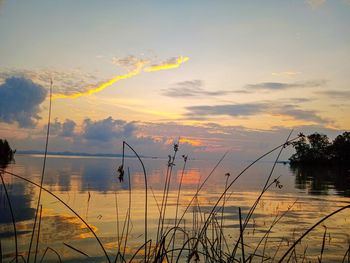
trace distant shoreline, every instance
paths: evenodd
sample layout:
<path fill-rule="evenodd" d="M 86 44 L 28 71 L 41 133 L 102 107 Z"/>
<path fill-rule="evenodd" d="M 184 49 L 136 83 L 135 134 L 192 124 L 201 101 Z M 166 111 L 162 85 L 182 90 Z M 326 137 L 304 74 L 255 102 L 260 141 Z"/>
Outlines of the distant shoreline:
<path fill-rule="evenodd" d="M 56 156 L 83 157 L 101 157 L 120 158 L 124 155 L 120 154 L 98 153 L 94 153 L 74 152 L 65 151 L 63 152 L 47 152 L 47 155 L 52 156 Z M 19 150 L 15 153 L 22 155 L 44 155 L 45 153 L 44 151 L 34 150 Z M 159 159 L 162 157 L 146 156 L 141 156 L 142 158 Z M 123 157 L 130 158 L 136 158 L 136 156 L 132 155 L 126 155 Z"/>

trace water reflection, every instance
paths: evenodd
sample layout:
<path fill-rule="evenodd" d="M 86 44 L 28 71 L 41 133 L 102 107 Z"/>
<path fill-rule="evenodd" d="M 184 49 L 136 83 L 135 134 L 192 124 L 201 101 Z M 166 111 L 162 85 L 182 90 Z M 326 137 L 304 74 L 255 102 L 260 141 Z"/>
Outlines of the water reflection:
<path fill-rule="evenodd" d="M 306 166 L 299 165 L 295 166 L 290 166 L 291 171 L 295 174 L 295 184 L 298 189 L 306 190 L 309 194 L 316 195 L 326 195 L 335 193 L 342 196 L 350 197 L 350 169 L 349 167 L 320 166 L 312 165 L 314 166 Z"/>
<path fill-rule="evenodd" d="M 115 174 L 117 168 L 121 163 L 119 159 L 105 158 L 75 158 L 49 157 L 47 163 L 47 168 L 43 185 L 61 198 L 86 220 L 96 231 L 112 255 L 118 245 L 117 212 L 119 219 L 119 235 L 123 227 L 122 223 L 127 214 L 129 198 L 127 168 L 131 171 L 130 182 L 132 186 L 132 205 L 131 209 L 132 231 L 127 250 L 136 251 L 143 241 L 144 191 L 144 178 L 140 164 L 132 158 L 126 160 L 126 174 L 124 182 L 120 183 Z M 283 237 L 287 242 L 281 246 L 283 251 L 288 247 L 288 242 L 304 231 L 318 220 L 350 200 L 343 196 L 348 196 L 349 184 L 335 176 L 340 171 L 330 171 L 323 169 L 294 167 L 289 169 L 287 165 L 277 165 L 275 175 L 280 177 L 283 188 L 273 187 L 267 192 L 259 203 L 248 225 L 245 240 L 253 247 L 267 230 L 277 215 L 286 211 L 297 200 L 293 208 L 273 230 L 270 234 L 270 241 L 266 246 L 266 250 L 275 248 Z M 64 246 L 63 241 L 76 247 L 81 248 L 97 261 L 104 262 L 95 258 L 101 256 L 100 249 L 86 227 L 61 204 L 47 194 L 42 198 L 43 206 L 41 249 L 44 250 L 48 244 L 64 255 L 67 260 L 78 261 L 79 257 Z M 258 196 L 273 164 L 269 162 L 259 164 L 239 179 L 228 194 L 231 197 L 226 200 L 224 214 L 221 214 L 220 209 L 223 204 L 219 203 L 217 211 L 217 221 L 224 220 L 223 230 L 227 231 L 227 238 L 232 239 L 232 244 L 239 233 L 239 221 L 238 210 L 240 206 L 244 219 Z M 225 187 L 225 173 L 238 174 L 247 163 L 236 163 L 228 161 L 217 169 L 200 193 L 184 218 L 188 228 L 195 219 L 197 224 L 207 217 Z M 38 193 L 37 188 L 7 175 L 5 179 L 9 189 L 11 200 L 16 207 L 15 216 L 18 226 L 21 230 L 20 242 L 27 245 L 30 234 L 25 235 L 32 227 Z M 162 201 L 163 188 L 167 169 L 167 160 L 153 160 L 145 159 L 145 164 L 149 186 L 153 190 L 149 194 L 149 235 L 154 241 L 159 217 L 158 206 Z M 184 173 L 180 201 L 182 212 L 193 197 L 199 185 L 210 172 L 216 161 L 190 161 Z M 40 181 L 42 157 L 34 156 L 18 156 L 16 165 L 12 165 L 9 170 L 36 182 Z M 346 221 L 348 213 L 333 218 L 326 223 L 334 228 L 328 246 L 343 254 L 349 226 Z M 4 251 L 13 251 L 13 237 L 10 218 L 1 188 L 0 216 L 0 236 Z M 174 211 L 171 209 L 176 207 L 178 185 L 181 177 L 183 164 L 179 161 L 174 167 L 168 203 L 166 223 L 174 223 Z M 319 253 L 318 245 L 322 243 L 323 231 L 322 227 L 313 233 L 308 242 L 311 247 L 316 247 L 315 254 Z M 344 170 L 343 179 L 350 175 Z M 23 246 L 19 251 L 26 251 L 27 247 Z"/>
<path fill-rule="evenodd" d="M 24 185 L 19 183 L 9 184 L 7 190 L 11 195 L 11 203 L 13 207 L 13 211 L 17 219 L 21 221 L 29 219 L 35 214 L 32 208 L 30 208 L 30 203 L 31 199 L 30 192 L 28 192 Z M 0 223 L 7 223 L 12 221 L 10 215 L 7 201 L 4 193 L 3 184 L 0 187 L 0 210 L 1 212 Z"/>

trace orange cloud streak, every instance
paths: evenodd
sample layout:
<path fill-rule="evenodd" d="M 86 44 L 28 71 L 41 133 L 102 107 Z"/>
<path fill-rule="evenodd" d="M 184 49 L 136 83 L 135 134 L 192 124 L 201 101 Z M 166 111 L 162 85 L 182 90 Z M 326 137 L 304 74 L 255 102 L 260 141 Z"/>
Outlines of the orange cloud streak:
<path fill-rule="evenodd" d="M 131 78 L 141 73 L 142 68 L 146 72 L 156 71 L 163 70 L 177 68 L 183 63 L 187 61 L 190 58 L 186 57 L 180 56 L 174 60 L 176 61 L 174 62 L 168 63 L 164 63 L 145 68 L 144 69 L 145 63 L 146 62 L 140 61 L 138 64 L 135 69 L 131 71 L 124 75 L 117 76 L 107 81 L 106 81 L 95 87 L 93 87 L 87 90 L 82 92 L 78 92 L 71 94 L 62 94 L 64 93 L 53 94 L 52 99 L 70 98 L 72 99 L 77 98 L 83 96 L 90 95 L 99 92 L 103 90 L 109 86 L 121 80 Z"/>
<path fill-rule="evenodd" d="M 194 146 L 203 146 L 203 145 L 202 141 L 198 139 L 195 139 L 182 137 L 180 139 L 180 144 L 188 144 Z"/>
<path fill-rule="evenodd" d="M 143 69 L 145 70 L 143 71 L 147 72 L 163 70 L 175 68 L 177 68 L 183 63 L 189 60 L 189 58 L 188 57 L 180 56 L 177 58 L 176 58 L 174 62 L 167 63 L 169 62 L 158 64 L 159 65 L 154 65 Z"/>

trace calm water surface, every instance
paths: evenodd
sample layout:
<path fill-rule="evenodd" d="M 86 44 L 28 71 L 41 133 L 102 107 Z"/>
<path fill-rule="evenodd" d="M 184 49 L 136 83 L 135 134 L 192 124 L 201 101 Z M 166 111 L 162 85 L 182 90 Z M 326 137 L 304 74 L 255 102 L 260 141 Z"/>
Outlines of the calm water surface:
<path fill-rule="evenodd" d="M 131 204 L 131 216 L 130 233 L 125 251 L 126 255 L 131 254 L 144 243 L 144 209 L 145 201 L 144 178 L 140 164 L 135 158 L 127 159 L 125 167 L 129 167 L 130 179 L 126 168 L 124 182 L 119 182 L 116 171 L 122 160 L 116 158 L 95 158 L 51 156 L 47 160 L 47 167 L 44 180 L 44 187 L 55 194 L 76 211 L 95 230 L 111 257 L 115 254 L 119 245 L 118 238 L 123 235 L 123 222 L 127 215 L 129 200 Z M 246 251 L 251 253 L 276 217 L 289 210 L 270 232 L 268 242 L 262 244 L 257 251 L 278 259 L 301 234 L 324 216 L 350 203 L 349 171 L 342 171 L 345 181 L 334 175 L 340 172 L 324 169 L 291 169 L 289 165 L 277 164 L 270 180 L 278 179 L 278 184 L 273 184 L 260 201 L 245 233 Z M 64 261 L 105 262 L 103 252 L 84 224 L 59 201 L 44 191 L 42 197 L 42 214 L 40 236 L 38 246 L 39 260 L 48 247 L 58 252 Z M 243 220 L 260 193 L 273 166 L 273 162 L 261 162 L 244 173 L 228 191 L 223 216 L 223 229 L 227 242 L 233 244 L 237 239 L 239 233 L 238 208 L 242 209 Z M 323 258 L 325 262 L 340 262 L 349 246 L 350 232 L 350 211 L 345 210 L 326 221 L 309 234 L 297 247 L 296 254 L 303 255 L 306 248 L 306 259 L 316 262 L 322 246 L 323 235 L 326 229 L 326 240 Z M 230 173 L 228 184 L 250 162 L 236 161 L 225 159 L 213 173 L 184 217 L 183 227 L 190 229 L 194 225 L 199 227 L 223 191 L 227 178 L 226 173 Z M 5 173 L 4 177 L 10 196 L 15 215 L 20 254 L 26 257 L 38 195 L 38 187 Z M 155 239 L 159 216 L 159 206 L 161 202 L 167 167 L 167 159 L 145 159 L 149 189 L 148 202 L 148 226 L 149 238 Z M 198 188 L 216 164 L 217 160 L 188 160 L 184 174 L 180 199 L 180 213 L 181 215 Z M 3 261 L 8 262 L 12 260 L 15 254 L 13 225 L 2 185 L 0 191 L 0 236 Z M 14 164 L 7 167 L 7 171 L 20 175 L 39 184 L 43 160 L 42 156 L 18 155 Z M 178 187 L 182 173 L 183 161 L 180 157 L 175 163 L 170 185 L 166 224 L 173 224 L 174 220 Z M 45 261 L 57 262 L 57 258 L 50 249 L 45 256 Z M 87 254 L 89 258 L 70 248 L 71 245 Z"/>

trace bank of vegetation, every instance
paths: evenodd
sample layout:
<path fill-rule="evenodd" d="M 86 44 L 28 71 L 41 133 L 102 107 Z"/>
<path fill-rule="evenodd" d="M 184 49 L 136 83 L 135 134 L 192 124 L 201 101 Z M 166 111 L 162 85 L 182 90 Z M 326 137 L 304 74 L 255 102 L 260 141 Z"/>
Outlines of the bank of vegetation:
<path fill-rule="evenodd" d="M 300 139 L 292 143 L 292 144 L 296 151 L 296 153 L 291 156 L 289 160 L 291 165 L 339 165 L 344 166 L 350 164 L 350 132 L 344 132 L 343 134 L 339 135 L 332 141 L 326 135 L 318 133 L 314 133 L 307 136 L 300 134 L 299 138 Z"/>

